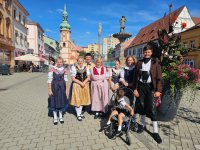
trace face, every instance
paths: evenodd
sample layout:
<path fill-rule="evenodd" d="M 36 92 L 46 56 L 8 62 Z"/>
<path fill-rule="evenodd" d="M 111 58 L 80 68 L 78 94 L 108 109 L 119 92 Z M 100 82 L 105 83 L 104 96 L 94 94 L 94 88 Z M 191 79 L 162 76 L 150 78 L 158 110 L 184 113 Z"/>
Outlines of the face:
<path fill-rule="evenodd" d="M 129 66 L 129 67 L 134 65 L 135 63 L 132 57 L 129 57 L 127 60 L 127 66 Z"/>
<path fill-rule="evenodd" d="M 115 61 L 115 68 L 118 69 L 120 68 L 120 63 L 117 61 Z"/>
<path fill-rule="evenodd" d="M 101 67 L 102 63 L 99 59 L 96 63 L 96 67 L 99 68 Z"/>
<path fill-rule="evenodd" d="M 151 50 L 147 50 L 145 51 L 144 52 L 144 58 L 150 58 L 152 55 L 152 51 Z"/>
<path fill-rule="evenodd" d="M 81 68 L 83 65 L 83 60 L 84 59 L 80 58 L 78 60 L 78 64 Z"/>
<path fill-rule="evenodd" d="M 91 56 L 86 56 L 85 59 L 86 63 L 92 62 L 90 61 L 92 60 Z"/>
<path fill-rule="evenodd" d="M 63 65 L 63 63 L 61 59 L 58 59 L 57 62 L 57 67 L 62 67 Z"/>

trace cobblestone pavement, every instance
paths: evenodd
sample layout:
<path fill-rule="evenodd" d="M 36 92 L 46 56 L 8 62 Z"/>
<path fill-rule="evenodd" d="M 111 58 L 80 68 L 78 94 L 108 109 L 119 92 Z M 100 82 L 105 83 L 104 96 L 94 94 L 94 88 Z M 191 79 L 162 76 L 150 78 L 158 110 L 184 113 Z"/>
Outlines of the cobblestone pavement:
<path fill-rule="evenodd" d="M 47 114 L 47 86 L 46 82 L 47 74 L 41 73 L 15 73 L 14 75 L 8 76 L 0 76 L 0 149 L 3 150 L 33 149 L 41 150 L 42 149 L 53 150 L 57 149 L 76 150 L 89 150 L 102 149 L 106 150 L 129 149 L 131 150 L 136 149 L 140 150 L 151 149 L 200 149 L 200 134 L 199 101 L 195 103 L 187 109 L 183 107 L 185 105 L 189 106 L 183 100 L 178 115 L 175 120 L 169 123 L 159 123 L 161 136 L 164 142 L 158 146 L 156 143 L 148 133 L 138 134 L 132 131 L 130 135 L 132 143 L 129 147 L 120 137 L 113 140 L 109 139 L 103 132 L 99 132 L 102 122 L 99 120 L 94 120 L 92 115 L 85 114 L 86 118 L 82 122 L 78 122 L 74 115 L 74 111 L 70 111 L 64 115 L 65 122 L 63 125 L 59 124 L 57 126 L 53 125 L 52 120 Z M 151 123 L 148 119 L 147 129 L 152 131 Z"/>

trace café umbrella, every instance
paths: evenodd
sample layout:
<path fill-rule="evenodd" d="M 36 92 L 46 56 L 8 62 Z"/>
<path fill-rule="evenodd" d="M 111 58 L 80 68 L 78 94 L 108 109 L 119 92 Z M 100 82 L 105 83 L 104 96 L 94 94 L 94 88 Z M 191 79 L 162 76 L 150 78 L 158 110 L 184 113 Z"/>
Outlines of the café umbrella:
<path fill-rule="evenodd" d="M 32 54 L 25 54 L 27 55 L 18 56 L 20 57 L 15 57 L 15 60 L 24 61 L 30 61 L 39 62 L 43 62 L 46 60 L 43 58 L 41 58 Z"/>

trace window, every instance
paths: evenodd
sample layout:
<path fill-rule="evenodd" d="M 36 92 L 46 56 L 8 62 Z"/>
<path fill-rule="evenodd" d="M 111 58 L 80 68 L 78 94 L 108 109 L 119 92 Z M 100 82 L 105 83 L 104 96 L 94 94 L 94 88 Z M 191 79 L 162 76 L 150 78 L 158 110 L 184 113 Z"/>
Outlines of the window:
<path fill-rule="evenodd" d="M 16 19 L 16 9 L 14 9 L 13 12 L 13 18 Z"/>
<path fill-rule="evenodd" d="M 19 13 L 19 21 L 21 24 L 21 13 Z"/>
<path fill-rule="evenodd" d="M 4 28 L 3 23 L 4 25 L 3 21 L 4 23 L 3 15 L 0 11 L 0 34 L 3 35 Z"/>
<path fill-rule="evenodd" d="M 24 15 L 23 17 L 23 25 L 25 25 L 26 21 L 26 17 Z"/>
<path fill-rule="evenodd" d="M 20 37 L 20 43 L 22 46 L 23 42 L 22 44 L 23 38 L 23 34 L 21 32 Z"/>
<path fill-rule="evenodd" d="M 190 41 L 190 48 L 193 49 L 195 48 L 195 41 L 193 40 L 194 41 Z"/>
<path fill-rule="evenodd" d="M 15 30 L 15 42 L 18 43 L 18 32 L 19 31 Z"/>
<path fill-rule="evenodd" d="M 10 38 L 11 38 L 11 22 L 10 18 L 6 18 L 6 32 L 7 36 L 5 37 Z"/>
<path fill-rule="evenodd" d="M 183 47 L 186 48 L 187 48 L 187 42 L 183 42 Z"/>
<path fill-rule="evenodd" d="M 192 59 L 185 59 L 183 63 L 189 65 L 190 67 L 194 67 L 195 63 L 194 65 L 194 60 Z"/>
<path fill-rule="evenodd" d="M 11 0 L 6 0 L 5 3 L 5 8 L 9 10 L 10 10 L 11 4 Z"/>

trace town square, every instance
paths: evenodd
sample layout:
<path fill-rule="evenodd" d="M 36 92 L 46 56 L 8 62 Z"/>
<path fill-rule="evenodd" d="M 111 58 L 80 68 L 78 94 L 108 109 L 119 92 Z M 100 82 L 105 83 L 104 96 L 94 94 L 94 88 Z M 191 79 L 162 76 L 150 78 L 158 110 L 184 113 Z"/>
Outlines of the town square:
<path fill-rule="evenodd" d="M 109 1 L 75 1 L 69 0 L 51 1 L 0 0 L 0 127 L 0 150 L 67 150 L 71 149 L 78 150 L 155 150 L 200 150 L 200 67 L 200 4 L 197 0 L 191 1 L 164 1 L 148 0 L 137 2 L 133 0 L 117 1 L 113 0 Z"/>

